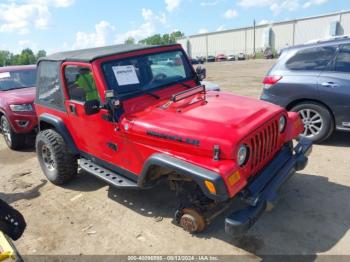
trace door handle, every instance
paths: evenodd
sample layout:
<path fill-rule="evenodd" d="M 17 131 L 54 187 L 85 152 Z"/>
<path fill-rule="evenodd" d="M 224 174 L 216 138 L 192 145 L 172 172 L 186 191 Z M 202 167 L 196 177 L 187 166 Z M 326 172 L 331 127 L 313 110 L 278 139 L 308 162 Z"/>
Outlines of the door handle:
<path fill-rule="evenodd" d="M 76 106 L 74 104 L 70 104 L 69 107 L 70 112 L 75 115 L 77 115 L 77 113 Z"/>
<path fill-rule="evenodd" d="M 321 86 L 329 88 L 335 88 L 339 87 L 339 85 L 333 82 L 325 82 L 321 83 Z"/>

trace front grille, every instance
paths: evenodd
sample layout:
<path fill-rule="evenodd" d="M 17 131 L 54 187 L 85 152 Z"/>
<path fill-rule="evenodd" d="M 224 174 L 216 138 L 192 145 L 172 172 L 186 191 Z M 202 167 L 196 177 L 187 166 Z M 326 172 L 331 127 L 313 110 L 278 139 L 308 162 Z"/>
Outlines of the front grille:
<path fill-rule="evenodd" d="M 251 136 L 250 140 L 251 152 L 250 150 L 251 157 L 250 161 L 251 173 L 256 174 L 266 163 L 272 159 L 279 147 L 278 142 L 279 131 L 278 128 L 278 120 L 273 120 L 260 129 L 256 133 Z"/>

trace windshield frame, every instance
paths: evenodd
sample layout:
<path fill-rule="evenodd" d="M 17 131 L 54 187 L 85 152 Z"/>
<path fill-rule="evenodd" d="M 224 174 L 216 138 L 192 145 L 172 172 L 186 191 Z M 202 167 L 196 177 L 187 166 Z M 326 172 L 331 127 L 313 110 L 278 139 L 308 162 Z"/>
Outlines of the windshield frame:
<path fill-rule="evenodd" d="M 181 47 L 177 45 L 172 46 L 157 47 L 145 50 L 142 52 L 135 52 L 123 55 L 113 56 L 102 60 L 97 63 L 98 69 L 103 79 L 106 90 L 114 90 L 118 99 L 123 100 L 139 96 L 145 95 L 148 93 L 163 89 L 174 85 L 192 80 L 199 83 L 197 75 L 192 65 L 191 64 L 187 55 Z M 131 59 L 141 57 L 154 55 L 168 52 L 181 52 L 182 56 L 182 60 L 184 68 L 188 73 L 188 77 L 175 81 L 168 82 L 148 89 L 133 90 L 129 92 L 121 93 L 117 93 L 116 90 L 111 87 L 107 79 L 107 77 L 103 68 L 104 65 L 114 61 Z"/>
<path fill-rule="evenodd" d="M 9 70 L 8 71 L 4 70 L 3 72 L 0 72 L 0 74 L 3 73 L 9 73 L 11 75 L 13 73 L 20 73 L 28 71 L 33 71 L 34 75 L 34 77 L 35 81 L 34 81 L 33 85 L 23 86 L 19 86 L 21 85 L 11 88 L 6 88 L 2 89 L 0 86 L 0 92 L 4 92 L 9 91 L 21 89 L 31 88 L 36 86 L 36 81 L 37 69 L 35 68 L 29 68 L 27 69 Z M 12 75 L 9 79 L 13 79 Z"/>

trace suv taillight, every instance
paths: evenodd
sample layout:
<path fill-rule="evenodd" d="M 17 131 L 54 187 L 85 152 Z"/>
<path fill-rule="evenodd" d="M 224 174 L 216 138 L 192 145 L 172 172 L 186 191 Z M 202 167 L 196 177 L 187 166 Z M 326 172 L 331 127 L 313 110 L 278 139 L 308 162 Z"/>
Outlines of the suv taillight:
<path fill-rule="evenodd" d="M 270 75 L 272 76 L 266 76 L 263 81 L 264 87 L 266 89 L 268 89 L 282 79 L 282 76 L 274 75 Z"/>

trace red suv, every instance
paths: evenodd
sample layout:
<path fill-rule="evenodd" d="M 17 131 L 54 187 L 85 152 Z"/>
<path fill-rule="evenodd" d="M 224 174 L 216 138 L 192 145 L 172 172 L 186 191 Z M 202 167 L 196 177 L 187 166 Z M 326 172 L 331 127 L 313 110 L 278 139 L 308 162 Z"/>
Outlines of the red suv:
<path fill-rule="evenodd" d="M 33 104 L 35 96 L 36 70 L 36 66 L 32 65 L 27 66 L 21 66 L 1 67 L 0 70 L 0 127 L 6 143 L 10 148 L 15 150 L 23 147 L 26 141 L 26 137 L 32 136 L 37 125 L 37 119 Z"/>
<path fill-rule="evenodd" d="M 174 217 L 176 222 L 189 232 L 200 232 L 221 212 L 227 209 L 235 198 L 246 204 L 240 211 L 234 210 L 225 220 L 226 233 L 239 234 L 248 229 L 267 207 L 274 203 L 279 188 L 292 175 L 306 166 L 312 143 L 303 138 L 294 148 L 292 142 L 303 130 L 303 125 L 298 114 L 269 103 L 224 92 L 209 91 L 199 82 L 204 79 L 205 70 L 194 70 L 181 45 L 160 46 L 120 45 L 107 47 L 58 53 L 40 60 L 38 66 L 38 83 L 35 104 L 39 120 L 39 132 L 36 139 L 37 156 L 43 172 L 52 183 L 60 185 L 68 182 L 76 176 L 78 167 L 120 189 L 147 189 L 165 181 L 179 198 L 179 205 Z M 178 63 L 163 63 L 170 60 Z"/>

